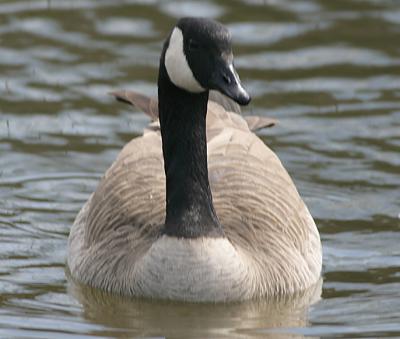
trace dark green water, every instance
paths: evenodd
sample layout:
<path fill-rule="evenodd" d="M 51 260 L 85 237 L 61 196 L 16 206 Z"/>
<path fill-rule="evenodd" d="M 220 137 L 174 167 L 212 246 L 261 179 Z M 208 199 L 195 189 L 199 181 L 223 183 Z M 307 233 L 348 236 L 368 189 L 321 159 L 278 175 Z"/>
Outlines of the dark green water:
<path fill-rule="evenodd" d="M 278 338 L 312 336 L 331 337 L 400 337 L 400 2 L 395 0 L 296 0 L 189 1 L 34 0 L 28 1 L 0 1 L 0 338 L 132 337 L 230 338 L 265 337 Z M 308 307 L 311 296 L 273 303 L 267 301 L 228 305 L 195 305 L 120 299 L 72 285 L 66 277 L 65 260 L 69 229 L 78 211 L 123 145 L 142 130 L 148 121 L 145 116 L 113 101 L 106 93 L 117 88 L 129 88 L 155 95 L 158 58 L 162 42 L 177 18 L 184 15 L 200 15 L 214 17 L 226 24 L 233 33 L 237 67 L 254 100 L 245 111 L 277 118 L 281 122 L 278 127 L 261 132 L 266 143 L 275 150 L 292 176 L 318 224 L 324 248 L 322 300 Z"/>

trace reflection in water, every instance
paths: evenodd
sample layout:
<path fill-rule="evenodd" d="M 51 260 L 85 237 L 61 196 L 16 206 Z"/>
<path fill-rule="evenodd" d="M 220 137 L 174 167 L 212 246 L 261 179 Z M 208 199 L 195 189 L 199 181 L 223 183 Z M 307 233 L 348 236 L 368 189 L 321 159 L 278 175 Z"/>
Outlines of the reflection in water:
<path fill-rule="evenodd" d="M 206 338 L 224 337 L 228 338 L 237 337 L 245 337 L 249 335 L 275 338 L 279 338 L 279 331 L 286 339 L 290 330 L 278 330 L 282 328 L 298 328 L 307 326 L 309 306 L 319 300 L 321 293 L 322 279 L 314 286 L 308 290 L 296 296 L 273 300 L 261 300 L 236 303 L 219 303 L 215 304 L 199 303 L 189 303 L 140 299 L 132 299 L 115 296 L 74 282 L 69 275 L 68 291 L 83 305 L 83 315 L 88 321 L 106 325 L 108 329 L 104 335 L 110 335 L 122 337 L 128 334 L 132 336 L 163 336 L 177 338 L 185 338 L 190 331 L 191 337 Z"/>

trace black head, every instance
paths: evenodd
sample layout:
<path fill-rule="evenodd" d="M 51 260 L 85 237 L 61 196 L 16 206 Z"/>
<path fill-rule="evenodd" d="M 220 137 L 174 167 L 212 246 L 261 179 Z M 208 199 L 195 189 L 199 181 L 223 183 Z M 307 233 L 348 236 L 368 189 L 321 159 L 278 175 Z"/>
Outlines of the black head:
<path fill-rule="evenodd" d="M 217 90 L 226 95 L 241 105 L 247 105 L 250 101 L 250 97 L 246 90 L 242 87 L 239 77 L 233 66 L 233 57 L 231 41 L 231 36 L 226 27 L 219 23 L 210 19 L 202 18 L 193 18 L 189 17 L 180 19 L 171 34 L 165 48 L 164 62 L 170 80 L 178 87 L 191 92 L 198 93 L 213 89 Z"/>

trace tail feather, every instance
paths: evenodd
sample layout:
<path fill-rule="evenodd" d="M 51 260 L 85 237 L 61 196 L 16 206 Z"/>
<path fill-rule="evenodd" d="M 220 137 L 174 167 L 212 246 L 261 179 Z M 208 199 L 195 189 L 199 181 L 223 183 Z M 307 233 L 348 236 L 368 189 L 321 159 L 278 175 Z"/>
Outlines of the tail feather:
<path fill-rule="evenodd" d="M 151 118 L 152 121 L 157 121 L 159 116 L 158 111 L 158 100 L 136 92 L 134 91 L 122 90 L 119 90 L 108 93 L 115 97 L 118 101 L 126 103 L 136 107 L 140 109 Z M 253 115 L 243 116 L 246 121 L 251 131 L 256 131 L 265 128 L 272 127 L 277 124 L 277 119 Z M 214 101 L 223 106 L 226 110 L 240 114 L 240 107 L 230 99 L 214 91 L 210 91 L 210 100 Z"/>
<path fill-rule="evenodd" d="M 139 93 L 133 91 L 123 90 L 114 91 L 109 93 L 109 94 L 115 97 L 118 101 L 122 102 L 127 103 L 140 109 L 146 114 L 154 121 L 158 119 L 158 100 Z"/>

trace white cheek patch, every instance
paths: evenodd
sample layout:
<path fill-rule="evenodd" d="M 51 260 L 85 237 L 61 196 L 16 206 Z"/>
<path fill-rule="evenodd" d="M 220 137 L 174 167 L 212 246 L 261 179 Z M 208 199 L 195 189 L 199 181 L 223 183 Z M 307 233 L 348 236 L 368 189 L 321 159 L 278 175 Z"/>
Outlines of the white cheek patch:
<path fill-rule="evenodd" d="M 177 27 L 175 27 L 171 35 L 168 47 L 165 54 L 165 66 L 170 79 L 176 86 L 191 92 L 199 93 L 205 91 L 205 90 L 199 83 L 195 78 L 191 69 L 187 61 L 183 48 L 183 35 L 181 30 Z"/>

